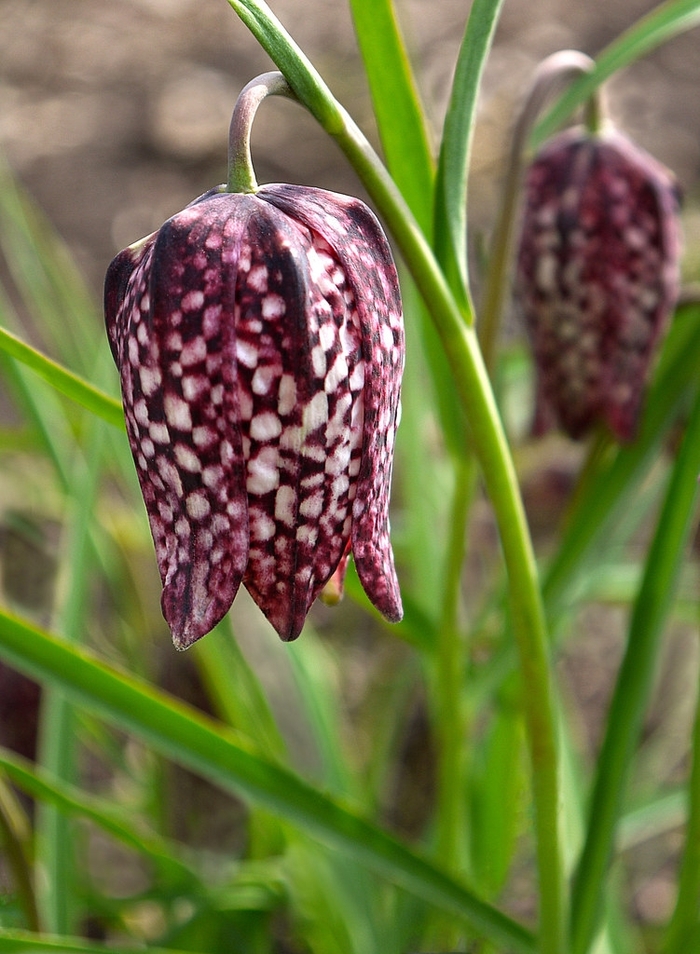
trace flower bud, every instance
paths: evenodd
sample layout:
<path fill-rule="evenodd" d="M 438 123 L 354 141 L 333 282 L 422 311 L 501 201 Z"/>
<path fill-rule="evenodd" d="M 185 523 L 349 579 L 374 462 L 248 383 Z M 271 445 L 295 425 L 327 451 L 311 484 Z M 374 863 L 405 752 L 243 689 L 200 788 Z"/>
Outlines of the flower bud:
<path fill-rule="evenodd" d="M 517 263 L 516 297 L 525 318 L 533 349 L 537 375 L 536 431 L 541 432 L 556 422 L 573 438 L 580 438 L 597 422 L 604 422 L 620 442 L 634 438 L 653 352 L 676 301 L 679 287 L 680 232 L 678 191 L 672 173 L 618 131 L 610 130 L 596 135 L 574 128 L 552 139 L 533 161 L 526 178 L 526 204 Z"/>
<path fill-rule="evenodd" d="M 164 224 L 156 233 L 117 255 L 108 271 L 105 289 L 105 316 L 111 347 L 120 374 L 127 430 L 149 519 L 163 585 L 162 608 L 177 648 L 186 648 L 225 616 L 242 581 L 281 637 L 289 641 L 299 634 L 310 606 L 352 552 L 360 579 L 372 603 L 391 621 L 401 619 L 402 609 L 389 535 L 389 494 L 404 355 L 404 339 L 399 285 L 389 246 L 373 213 L 359 200 L 302 186 L 268 185 L 251 194 L 211 190 Z"/>

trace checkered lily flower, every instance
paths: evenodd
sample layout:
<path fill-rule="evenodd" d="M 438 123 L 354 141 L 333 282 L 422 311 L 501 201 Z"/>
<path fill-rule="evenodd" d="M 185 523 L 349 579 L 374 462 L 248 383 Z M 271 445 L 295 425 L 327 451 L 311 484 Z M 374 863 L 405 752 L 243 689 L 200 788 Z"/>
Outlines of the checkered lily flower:
<path fill-rule="evenodd" d="M 537 367 L 536 431 L 540 433 L 556 422 L 574 439 L 583 436 L 596 421 L 603 421 L 621 442 L 634 438 L 651 359 L 677 298 L 679 283 L 680 232 L 677 188 L 670 172 L 618 131 L 609 130 L 597 135 L 574 128 L 552 139 L 532 163 L 526 179 L 526 206 L 517 264 L 516 295 L 527 324 Z"/>
<path fill-rule="evenodd" d="M 399 285 L 389 246 L 373 213 L 359 200 L 297 185 L 268 185 L 251 194 L 211 190 L 164 224 L 157 232 L 120 253 L 109 266 L 105 289 L 105 317 L 112 352 L 120 374 L 127 430 L 149 519 L 163 585 L 162 608 L 177 648 L 185 648 L 213 628 L 228 610 L 242 582 L 282 638 L 290 641 L 299 635 L 310 606 L 329 581 L 337 595 L 351 552 L 368 598 L 390 621 L 401 619 L 402 609 L 389 535 L 389 494 L 404 355 L 404 339 Z"/>

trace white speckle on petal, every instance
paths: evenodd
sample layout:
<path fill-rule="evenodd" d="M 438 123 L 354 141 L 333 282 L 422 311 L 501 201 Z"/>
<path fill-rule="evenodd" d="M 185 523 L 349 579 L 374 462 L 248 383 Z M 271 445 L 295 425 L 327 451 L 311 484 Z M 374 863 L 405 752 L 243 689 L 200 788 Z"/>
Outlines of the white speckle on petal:
<path fill-rule="evenodd" d="M 189 407 L 186 402 L 176 395 L 171 394 L 167 394 L 164 399 L 164 408 L 166 419 L 171 426 L 183 431 L 191 431 L 193 425 Z"/>
<path fill-rule="evenodd" d="M 177 444 L 174 450 L 174 454 L 176 461 L 181 468 L 195 474 L 201 470 L 201 463 L 196 454 L 188 446 L 181 444 Z"/>
<path fill-rule="evenodd" d="M 216 432 L 212 427 L 204 425 L 205 426 L 194 426 L 192 433 L 192 439 L 194 444 L 198 447 L 206 447 L 212 444 L 217 438 Z"/>
<path fill-rule="evenodd" d="M 335 392 L 339 384 L 347 378 L 348 372 L 348 366 L 344 355 L 340 352 L 337 356 L 331 368 L 328 372 L 325 378 L 324 387 L 326 393 L 331 394 Z"/>
<path fill-rule="evenodd" d="M 293 488 L 287 485 L 283 485 L 278 488 L 275 499 L 275 519 L 289 527 L 293 527 L 295 522 L 295 507 L 296 495 Z"/>
<path fill-rule="evenodd" d="M 251 369 L 256 368 L 258 361 L 258 352 L 256 347 L 249 343 L 240 339 L 236 341 L 236 355 L 238 362 Z"/>
<path fill-rule="evenodd" d="M 157 368 L 150 368 L 142 365 L 139 369 L 139 375 L 142 392 L 148 397 L 152 396 L 158 389 L 162 382 L 161 371 Z"/>
<path fill-rule="evenodd" d="M 210 505 L 208 500 L 204 493 L 200 491 L 196 491 L 188 495 L 186 502 L 186 509 L 191 518 L 196 519 L 202 519 L 210 514 Z"/>
<path fill-rule="evenodd" d="M 322 513 L 323 507 L 323 496 L 320 492 L 304 499 L 300 505 L 299 510 L 300 515 L 306 518 L 313 519 L 318 519 Z"/>
<path fill-rule="evenodd" d="M 279 417 L 270 411 L 258 414 L 252 418 L 250 425 L 250 435 L 251 439 L 263 442 L 269 441 L 279 436 L 282 430 L 282 426 Z"/>
<path fill-rule="evenodd" d="M 261 312 L 263 318 L 268 319 L 282 317 L 286 311 L 286 305 L 284 299 L 279 295 L 272 293 L 267 295 L 262 299 Z"/>
<path fill-rule="evenodd" d="M 182 482 L 176 468 L 172 462 L 166 458 L 161 456 L 157 459 L 156 464 L 157 469 L 164 482 L 172 488 L 178 496 L 182 496 L 183 492 Z"/>
<path fill-rule="evenodd" d="M 149 424 L 149 433 L 150 437 L 155 443 L 166 444 L 170 442 L 170 435 L 167 426 L 162 423 L 157 422 Z"/>
<path fill-rule="evenodd" d="M 317 377 L 322 378 L 326 375 L 327 365 L 326 354 L 321 345 L 316 345 L 311 352 L 311 359 L 314 372 Z"/>
<path fill-rule="evenodd" d="M 331 322 L 325 322 L 320 325 L 319 330 L 319 338 L 320 344 L 324 351 L 329 351 L 335 342 L 337 332 L 335 325 Z"/>
<path fill-rule="evenodd" d="M 212 465 L 205 467 L 202 473 L 202 480 L 203 484 L 211 489 L 215 489 L 219 485 L 223 478 L 224 473 L 223 468 L 219 465 Z"/>
<path fill-rule="evenodd" d="M 296 383 L 294 377 L 290 374 L 283 374 L 280 380 L 278 402 L 278 412 L 280 416 L 285 416 L 290 414 L 294 408 L 296 403 Z"/>
<path fill-rule="evenodd" d="M 148 409 L 145 400 L 142 398 L 135 403 L 133 408 L 134 416 L 138 423 L 145 427 L 148 426 L 149 420 Z"/>
<path fill-rule="evenodd" d="M 207 347 L 205 338 L 201 335 L 197 336 L 183 345 L 180 355 L 180 361 L 183 366 L 189 366 L 204 360 L 207 356 Z"/>
<path fill-rule="evenodd" d="M 204 293 L 200 290 L 196 289 L 188 292 L 184 295 L 181 301 L 181 307 L 183 311 L 194 311 L 203 307 L 204 301 Z"/>
<path fill-rule="evenodd" d="M 275 522 L 266 514 L 256 512 L 254 518 L 251 519 L 250 531 L 251 537 L 257 540 L 268 540 L 274 537 L 276 530 Z"/>
<path fill-rule="evenodd" d="M 259 292 L 262 293 L 267 291 L 268 283 L 268 270 L 266 266 L 261 264 L 250 269 L 247 280 L 250 287 Z"/>
<path fill-rule="evenodd" d="M 269 392 L 271 384 L 275 377 L 275 370 L 273 366 L 258 366 L 253 376 L 251 383 L 251 388 L 252 392 L 258 395 L 263 395 Z"/>
<path fill-rule="evenodd" d="M 304 407 L 303 414 L 303 422 L 302 426 L 305 434 L 308 434 L 317 428 L 325 424 L 328 419 L 328 398 L 324 391 L 315 394 L 311 401 Z"/>
<path fill-rule="evenodd" d="M 189 375 L 182 378 L 182 390 L 184 398 L 189 402 L 193 402 L 199 398 L 209 388 L 209 381 L 205 376 L 199 375 Z"/>
<path fill-rule="evenodd" d="M 248 461 L 246 487 L 249 494 L 261 495 L 276 489 L 279 485 L 278 457 L 275 449 L 267 447 L 261 450 L 255 457 Z"/>

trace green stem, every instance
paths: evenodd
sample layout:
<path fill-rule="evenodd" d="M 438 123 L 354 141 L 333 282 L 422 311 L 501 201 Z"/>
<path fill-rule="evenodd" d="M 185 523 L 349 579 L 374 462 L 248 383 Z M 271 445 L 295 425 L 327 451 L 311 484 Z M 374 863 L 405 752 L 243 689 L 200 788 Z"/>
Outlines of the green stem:
<path fill-rule="evenodd" d="M 59 611 L 58 630 L 68 639 L 80 639 L 83 635 L 89 574 L 88 545 L 90 526 L 94 516 L 93 505 L 99 479 L 101 450 L 104 434 L 103 422 L 96 420 L 92 423 L 92 436 L 83 458 L 81 450 L 76 454 L 73 478 L 71 484 L 69 537 L 65 555 L 65 596 Z M 45 875 L 41 897 L 43 918 L 48 930 L 57 933 L 70 933 L 75 898 L 72 891 L 73 833 L 70 821 L 52 805 L 40 804 L 37 810 L 37 844 Z M 39 762 L 48 771 L 63 781 L 72 782 L 74 773 L 75 718 L 73 707 L 62 690 L 52 686 L 47 686 L 42 701 L 39 741 Z"/>
<path fill-rule="evenodd" d="M 514 467 L 473 325 L 467 325 L 420 230 L 374 153 L 351 121 L 346 129 L 334 135 L 389 225 L 433 319 L 454 376 L 458 395 L 467 416 L 472 442 L 498 523 L 508 576 L 514 630 L 519 652 L 521 673 L 525 689 L 525 712 L 533 779 L 538 867 L 540 882 L 540 941 L 542 954 L 560 954 L 563 950 L 565 908 L 563 871 L 559 827 L 559 789 L 553 693 L 547 647 L 548 641 L 534 556 Z"/>
<path fill-rule="evenodd" d="M 436 829 L 436 856 L 447 871 L 457 875 L 463 874 L 469 853 L 467 847 L 468 828 L 466 814 L 467 716 L 463 696 L 465 669 L 465 641 L 459 625 L 460 598 L 465 549 L 465 540 L 477 474 L 474 459 L 470 456 L 456 462 L 456 477 L 452 500 L 444 569 L 444 581 L 437 653 L 433 703 L 438 746 Z M 454 922 L 441 920 L 437 927 L 437 933 L 430 938 L 432 945 L 450 950 L 459 943 L 460 929 Z"/>
<path fill-rule="evenodd" d="M 445 581 L 440 622 L 435 703 L 437 729 L 439 740 L 437 835 L 437 850 L 441 863 L 448 871 L 457 873 L 462 867 L 465 856 L 466 823 L 465 760 L 465 716 L 462 694 L 464 671 L 464 642 L 460 634 L 458 618 L 466 533 L 477 471 L 470 458 L 458 462 L 450 518 L 449 534 L 444 573 Z"/>
<path fill-rule="evenodd" d="M 690 942 L 691 935 L 699 928 L 698 903 L 700 896 L 700 692 L 698 692 L 692 740 L 692 765 L 688 795 L 688 813 L 684 851 L 679 876 L 676 906 L 668 928 L 663 948 L 664 954 L 683 954 L 693 948 Z"/>
<path fill-rule="evenodd" d="M 562 954 L 565 910 L 563 868 L 559 827 L 559 781 L 553 693 L 547 647 L 546 627 L 535 561 L 514 466 L 474 330 L 472 314 L 459 309 L 424 235 L 396 185 L 359 128 L 332 95 L 323 80 L 264 3 L 253 0 L 227 0 L 284 73 L 296 95 L 340 146 L 386 221 L 415 280 L 441 338 L 470 427 L 472 442 L 497 519 L 508 575 L 514 633 L 519 650 L 521 674 L 526 688 L 524 702 L 532 769 L 540 895 L 540 949 L 543 954 Z"/>
<path fill-rule="evenodd" d="M 458 395 L 467 416 L 472 442 L 498 522 L 508 577 L 514 632 L 519 652 L 521 673 L 525 689 L 524 702 L 532 771 L 540 894 L 540 941 L 542 954 L 559 954 L 563 949 L 565 908 L 563 871 L 559 826 L 559 788 L 553 693 L 547 647 L 547 636 L 535 561 L 514 467 L 473 326 L 467 326 L 419 229 L 368 145 L 359 140 L 354 125 L 335 136 L 390 226 L 438 330 L 455 380 Z"/>
<path fill-rule="evenodd" d="M 32 876 L 29 855 L 26 849 L 29 839 L 29 825 L 25 816 L 12 791 L 4 778 L 0 776 L 0 843 L 4 846 L 6 857 L 14 879 L 15 890 L 24 912 L 27 926 L 30 930 L 37 932 L 41 929 Z"/>
<path fill-rule="evenodd" d="M 700 470 L 700 395 L 697 395 L 683 443 L 671 476 L 630 623 L 627 647 L 619 672 L 608 715 L 606 732 L 598 762 L 597 772 L 590 802 L 587 835 L 575 875 L 572 895 L 571 934 L 573 954 L 586 954 L 595 935 L 605 892 L 607 870 L 612 853 L 623 796 L 635 745 L 638 739 L 652 682 L 660 634 L 677 585 L 679 565 L 687 538 L 697 493 L 697 475 Z"/>
<path fill-rule="evenodd" d="M 249 82 L 240 93 L 233 111 L 229 132 L 229 141 L 227 191 L 233 193 L 255 193 L 258 189 L 251 153 L 250 142 L 252 124 L 259 106 L 267 96 L 278 95 L 294 98 L 293 92 L 281 73 L 273 71 L 259 75 Z"/>
<path fill-rule="evenodd" d="M 564 50 L 549 56 L 539 65 L 532 85 L 516 122 L 511 145 L 500 207 L 488 257 L 488 269 L 479 321 L 479 335 L 485 362 L 488 368 L 492 369 L 498 332 L 505 299 L 510 290 L 510 262 L 520 193 L 521 175 L 530 134 L 539 113 L 549 97 L 564 82 L 593 68 L 595 62 L 584 54 L 571 50 Z"/>

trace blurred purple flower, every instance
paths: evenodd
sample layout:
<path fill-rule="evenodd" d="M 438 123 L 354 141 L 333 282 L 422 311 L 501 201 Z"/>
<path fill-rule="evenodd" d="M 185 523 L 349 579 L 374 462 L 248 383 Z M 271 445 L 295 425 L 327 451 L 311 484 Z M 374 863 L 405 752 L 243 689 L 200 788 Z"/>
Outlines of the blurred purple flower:
<path fill-rule="evenodd" d="M 537 373 L 536 431 L 540 433 L 557 422 L 573 439 L 583 436 L 595 422 L 603 421 L 621 442 L 634 438 L 653 352 L 676 302 L 679 285 L 680 232 L 678 191 L 673 176 L 665 167 L 619 132 L 611 130 L 596 135 L 574 128 L 552 139 L 536 157 L 527 174 L 525 211 L 517 263 L 516 296 L 525 318 L 534 353 Z"/>
<path fill-rule="evenodd" d="M 156 233 L 118 254 L 107 271 L 104 313 L 112 351 L 120 373 L 128 435 L 152 531 L 163 586 L 162 607 L 176 646 L 183 649 L 213 628 L 229 609 L 242 581 L 283 640 L 299 635 L 309 608 L 331 578 L 340 587 L 350 551 L 362 583 L 373 604 L 391 621 L 401 619 L 402 609 L 389 535 L 389 494 L 404 355 L 404 339 L 399 285 L 389 246 L 373 213 L 358 200 L 302 186 L 268 185 L 251 195 L 212 190 L 165 223 Z"/>

